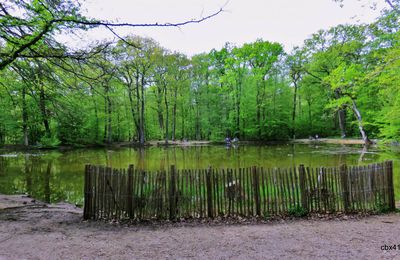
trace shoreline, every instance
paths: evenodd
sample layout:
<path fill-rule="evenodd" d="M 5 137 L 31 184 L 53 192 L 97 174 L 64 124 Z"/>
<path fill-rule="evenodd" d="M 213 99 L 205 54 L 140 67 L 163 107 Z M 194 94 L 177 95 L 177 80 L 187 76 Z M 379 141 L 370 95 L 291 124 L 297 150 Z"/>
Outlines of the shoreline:
<path fill-rule="evenodd" d="M 47 150 L 55 150 L 64 151 L 82 149 L 94 149 L 109 148 L 114 149 L 130 147 L 134 148 L 149 147 L 185 147 L 198 146 L 221 145 L 225 145 L 227 144 L 223 141 L 193 140 L 194 141 L 169 141 L 167 145 L 164 140 L 151 140 L 142 145 L 131 142 L 117 142 L 109 144 L 92 144 L 79 146 L 67 145 L 63 145 L 55 147 L 23 146 L 24 145 L 4 145 L 0 146 L 0 150 L 24 151 Z M 257 146 L 285 144 L 327 144 L 350 145 L 364 145 L 364 141 L 362 139 L 348 138 L 350 139 L 330 138 L 308 139 L 302 138 L 304 139 L 298 139 L 282 141 L 283 140 L 259 141 L 249 141 L 247 140 L 238 142 L 237 145 L 253 145 Z M 385 144 L 374 138 L 372 145 L 384 145 L 395 146 L 395 144 Z"/>
<path fill-rule="evenodd" d="M 356 139 L 348 138 L 350 139 L 330 138 L 320 138 L 318 139 L 296 139 L 289 141 L 292 143 L 297 144 L 316 144 L 320 143 L 329 144 L 336 144 L 355 145 L 365 145 L 365 142 L 361 139 Z M 374 143 L 370 145 L 379 145 L 382 143 L 378 140 L 376 139 L 372 139 L 374 140 L 370 140 Z"/>

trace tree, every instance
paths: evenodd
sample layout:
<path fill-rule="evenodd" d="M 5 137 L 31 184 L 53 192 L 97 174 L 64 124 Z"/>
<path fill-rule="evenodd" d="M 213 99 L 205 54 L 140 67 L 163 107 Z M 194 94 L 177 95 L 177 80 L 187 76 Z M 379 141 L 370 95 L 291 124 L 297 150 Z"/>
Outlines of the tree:
<path fill-rule="evenodd" d="M 248 58 L 248 62 L 251 69 L 253 75 L 255 79 L 257 92 L 256 95 L 256 116 L 258 133 L 258 137 L 262 138 L 263 134 L 262 131 L 264 123 L 265 118 L 264 114 L 264 102 L 266 91 L 266 81 L 272 68 L 274 64 L 283 53 L 283 47 L 278 43 L 274 43 L 258 40 L 256 42 L 249 44 L 244 44 L 243 51 Z"/>
<path fill-rule="evenodd" d="M 200 23 L 213 17 L 223 12 L 222 8 L 215 12 L 199 19 L 193 19 L 176 23 L 153 23 L 145 24 L 115 23 L 84 17 L 81 13 L 80 6 L 77 1 L 69 0 L 6 0 L 0 4 L 0 37 L 2 41 L 0 43 L 1 48 L 0 57 L 0 70 L 2 70 L 18 58 L 70 58 L 83 59 L 87 56 L 91 56 L 91 52 L 81 51 L 72 53 L 67 51 L 66 47 L 55 40 L 53 36 L 71 30 L 86 30 L 97 27 L 102 26 L 110 30 L 114 35 L 123 40 L 113 29 L 116 27 L 178 27 L 193 23 Z"/>

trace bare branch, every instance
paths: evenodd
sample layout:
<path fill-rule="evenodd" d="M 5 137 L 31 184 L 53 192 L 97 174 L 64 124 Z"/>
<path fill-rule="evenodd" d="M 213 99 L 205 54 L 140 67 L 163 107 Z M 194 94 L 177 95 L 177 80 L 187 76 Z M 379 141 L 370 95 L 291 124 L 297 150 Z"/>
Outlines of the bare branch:
<path fill-rule="evenodd" d="M 224 11 L 221 7 L 219 10 L 207 16 L 197 19 L 193 19 L 181 22 L 175 23 L 168 23 L 170 22 L 162 23 L 141 23 L 137 24 L 131 23 L 112 23 L 104 21 L 86 21 L 80 20 L 62 19 L 58 19 L 54 21 L 59 22 L 70 22 L 83 25 L 94 26 L 104 26 L 108 28 L 113 27 L 179 27 L 190 24 L 196 24 L 210 19 L 216 16 Z"/>

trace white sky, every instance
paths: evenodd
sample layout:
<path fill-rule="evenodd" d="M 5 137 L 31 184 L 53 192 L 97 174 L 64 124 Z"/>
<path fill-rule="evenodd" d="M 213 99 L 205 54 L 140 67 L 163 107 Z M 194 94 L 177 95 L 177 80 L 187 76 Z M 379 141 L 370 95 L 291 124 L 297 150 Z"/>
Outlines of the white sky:
<path fill-rule="evenodd" d="M 220 49 L 227 41 L 240 45 L 246 42 L 251 42 L 259 38 L 270 41 L 280 42 L 285 46 L 285 50 L 290 51 L 295 45 L 301 45 L 306 38 L 320 29 L 325 29 L 343 23 L 362 23 L 371 22 L 379 15 L 379 11 L 373 11 L 367 6 L 363 7 L 363 3 L 369 4 L 370 0 L 346 0 L 343 8 L 331 0 L 230 0 L 224 8 L 225 12 L 211 19 L 201 23 L 188 25 L 178 28 L 133 28 L 115 29 L 121 35 L 134 34 L 153 38 L 164 47 L 190 55 L 209 51 L 213 48 Z M 88 16 L 96 18 L 122 22 L 141 23 L 151 23 L 178 22 L 207 15 L 216 11 L 225 4 L 226 0 L 130 0 L 86 0 L 83 6 Z M 115 37 L 106 30 L 97 29 L 85 34 L 87 39 L 111 39 Z M 85 41 L 80 40 L 79 44 L 75 39 L 77 46 Z M 380 0 L 382 7 L 385 0 Z"/>

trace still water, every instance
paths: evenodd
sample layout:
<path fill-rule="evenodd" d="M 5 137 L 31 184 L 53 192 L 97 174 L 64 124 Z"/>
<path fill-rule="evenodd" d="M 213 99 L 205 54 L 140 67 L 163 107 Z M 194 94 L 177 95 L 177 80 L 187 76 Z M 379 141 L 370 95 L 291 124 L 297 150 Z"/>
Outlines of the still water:
<path fill-rule="evenodd" d="M 394 176 L 396 200 L 400 200 L 400 147 L 370 147 L 368 150 L 359 145 L 335 145 L 321 144 L 317 145 L 295 144 L 282 144 L 284 145 L 260 146 L 243 145 L 238 147 L 210 146 L 164 147 L 147 147 L 142 149 L 134 148 L 106 149 L 81 149 L 65 151 L 38 151 L 20 152 L 0 150 L 0 193 L 7 194 L 28 194 L 37 199 L 49 202 L 65 201 L 81 205 L 83 204 L 83 192 L 84 168 L 85 164 L 93 164 L 106 165 L 118 168 L 126 168 L 129 164 L 133 164 L 137 167 L 149 170 L 155 170 L 164 169 L 173 164 L 178 168 L 205 168 L 210 166 L 218 168 L 233 168 L 254 166 L 273 167 L 292 167 L 301 164 L 308 166 L 337 166 L 344 163 L 351 165 L 367 164 L 387 160 L 394 160 Z"/>

